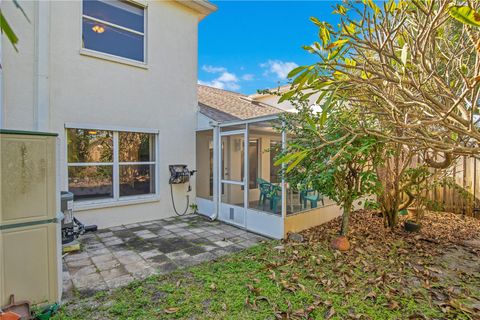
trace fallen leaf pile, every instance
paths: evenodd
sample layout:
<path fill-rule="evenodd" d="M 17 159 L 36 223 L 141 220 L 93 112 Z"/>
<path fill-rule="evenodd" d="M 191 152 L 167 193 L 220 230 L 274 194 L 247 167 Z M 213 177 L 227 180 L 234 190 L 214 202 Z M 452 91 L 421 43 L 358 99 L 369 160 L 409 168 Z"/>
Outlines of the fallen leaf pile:
<path fill-rule="evenodd" d="M 461 316 L 468 319 L 480 319 L 480 299 L 470 291 L 480 292 L 480 280 L 478 262 L 480 261 L 479 248 L 466 246 L 465 241 L 477 240 L 480 235 L 480 220 L 447 213 L 427 213 L 422 223 L 422 231 L 417 233 L 408 233 L 400 226 L 393 231 L 384 227 L 383 220 L 377 213 L 362 210 L 352 213 L 348 237 L 352 248 L 344 254 L 329 248 L 331 240 L 339 234 L 341 217 L 301 233 L 305 241 L 300 243 L 286 241 L 280 253 L 285 259 L 268 264 L 269 278 L 277 282 L 286 292 L 293 293 L 306 288 L 297 280 L 302 277 L 283 270 L 288 267 L 294 270 L 301 268 L 307 278 L 316 280 L 315 289 L 325 293 L 342 294 L 347 302 L 351 296 L 361 294 L 364 301 L 375 303 L 382 301 L 381 307 L 402 312 L 405 307 L 401 299 L 408 297 L 425 300 L 444 314 L 446 318 Z M 328 310 L 322 315 L 327 319 L 335 315 L 336 311 L 329 301 L 323 301 L 320 297 L 314 303 L 301 310 L 289 310 L 275 313 L 278 319 L 310 318 L 311 311 L 320 308 Z M 348 314 L 348 318 L 369 318 L 351 309 Z M 425 319 L 429 317 L 419 312 L 404 317 L 412 319 Z M 326 249 L 333 253 L 333 257 L 315 254 Z"/>

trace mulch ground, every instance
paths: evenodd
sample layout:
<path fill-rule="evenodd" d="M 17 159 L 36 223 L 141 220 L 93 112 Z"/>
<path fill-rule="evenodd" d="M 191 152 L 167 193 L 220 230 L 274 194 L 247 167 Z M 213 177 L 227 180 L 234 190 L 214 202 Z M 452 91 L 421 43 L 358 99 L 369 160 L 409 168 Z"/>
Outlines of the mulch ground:
<path fill-rule="evenodd" d="M 445 212 L 427 212 L 422 222 L 422 229 L 416 233 L 405 232 L 402 220 L 394 231 L 384 227 L 383 220 L 378 213 L 363 210 L 352 213 L 348 238 L 351 244 L 351 249 L 344 253 L 338 253 L 338 265 L 344 264 L 351 267 L 342 269 L 351 270 L 360 264 L 365 272 L 380 275 L 369 280 L 372 288 L 369 298 L 375 299 L 376 291 L 386 294 L 388 307 L 394 309 L 400 307 L 395 297 L 410 293 L 414 294 L 417 288 L 426 289 L 435 308 L 439 308 L 447 318 L 460 317 L 480 320 L 480 220 L 473 218 Z M 322 225 L 301 232 L 309 246 L 328 246 L 340 229 L 341 217 Z M 346 288 L 350 285 L 356 285 L 349 282 L 349 272 L 339 272 L 339 277 L 345 279 L 339 283 Z M 421 314 L 414 314 L 411 318 L 427 318 Z M 349 290 L 345 290 L 347 297 Z M 378 261 L 383 258 L 383 263 Z"/>

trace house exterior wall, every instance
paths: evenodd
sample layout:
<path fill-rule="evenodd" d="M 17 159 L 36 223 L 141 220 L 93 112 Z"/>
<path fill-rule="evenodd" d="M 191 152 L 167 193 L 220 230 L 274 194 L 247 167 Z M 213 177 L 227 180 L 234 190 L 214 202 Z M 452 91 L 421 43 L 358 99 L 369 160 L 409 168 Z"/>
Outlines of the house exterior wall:
<path fill-rule="evenodd" d="M 295 106 L 291 102 L 287 100 L 278 103 L 280 96 L 271 94 L 256 94 L 250 96 L 253 100 L 267 104 L 278 108 L 288 112 L 295 112 L 296 110 Z M 317 93 L 313 95 L 308 99 L 310 107 L 312 105 L 315 111 L 321 111 L 320 107 L 316 106 L 316 102 L 320 94 Z"/>
<path fill-rule="evenodd" d="M 2 8 L 20 38 L 17 54 L 3 36 L 2 40 L 3 82 L 3 127 L 8 129 L 39 130 L 59 133 L 59 172 L 60 188 L 66 191 L 68 187 L 65 123 L 96 125 L 102 127 L 155 129 L 159 131 L 157 146 L 158 196 L 144 203 L 116 206 L 109 205 L 100 208 L 77 211 L 76 215 L 82 222 L 103 227 L 162 218 L 173 215 L 170 193 L 168 165 L 180 163 L 195 168 L 195 138 L 197 99 L 197 27 L 200 16 L 194 11 L 172 1 L 148 1 L 147 12 L 147 62 L 144 68 L 81 54 L 81 1 L 61 1 L 43 2 L 44 8 L 39 2 L 27 1 L 21 3 L 32 23 L 26 22 L 22 14 L 8 1 L 2 1 Z M 174 187 L 177 206 L 184 207 L 186 186 L 180 185 Z M 192 183 L 191 197 L 195 196 L 195 184 Z M 48 52 L 48 57 L 42 56 L 42 52 Z M 43 37 L 47 42 L 40 43 Z"/>

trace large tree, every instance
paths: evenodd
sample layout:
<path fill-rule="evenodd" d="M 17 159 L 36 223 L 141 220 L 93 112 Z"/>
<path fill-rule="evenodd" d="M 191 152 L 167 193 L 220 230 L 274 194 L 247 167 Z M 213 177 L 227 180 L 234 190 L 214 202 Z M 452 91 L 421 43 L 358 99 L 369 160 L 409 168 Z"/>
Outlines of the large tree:
<path fill-rule="evenodd" d="M 356 201 L 363 201 L 365 197 L 377 193 L 378 183 L 375 168 L 378 161 L 378 157 L 383 146 L 381 139 L 373 136 L 359 135 L 345 128 L 355 129 L 359 127 L 360 123 L 367 125 L 368 118 L 362 117 L 355 113 L 347 106 L 336 108 L 328 118 L 323 118 L 321 114 L 316 112 L 305 102 L 291 101 L 296 105 L 298 113 L 288 113 L 283 116 L 285 125 L 283 129 L 289 136 L 287 145 L 275 164 L 288 163 L 284 173 L 287 180 L 292 187 L 300 190 L 305 189 L 313 189 L 335 201 L 343 209 L 342 222 L 340 234 L 342 243 L 348 243 L 347 237 L 350 214 Z M 333 244 L 337 248 L 341 248 L 341 245 Z"/>
<path fill-rule="evenodd" d="M 336 6 L 334 13 L 340 16 L 340 23 L 336 27 L 315 18 L 311 19 L 319 28 L 319 41 L 305 48 L 319 58 L 316 64 L 296 68 L 289 75 L 293 80 L 291 90 L 280 99 L 306 100 L 318 94 L 317 102 L 322 106 L 322 118 L 335 117 L 335 110 L 347 106 L 352 112 L 372 121 L 359 121 L 359 126 L 349 126 L 344 129 L 359 136 L 376 137 L 384 141 L 383 162 L 376 167 L 377 175 L 383 185 L 378 197 L 387 225 L 393 228 L 396 224 L 398 211 L 410 205 L 414 199 L 409 191 L 411 185 L 410 168 L 413 157 L 421 156 L 427 166 L 438 169 L 448 168 L 457 155 L 477 155 L 480 150 L 479 145 L 480 140 L 478 103 L 480 91 L 480 43 L 475 21 L 477 4 L 462 0 L 457 7 L 447 0 L 403 1 L 393 1 L 383 2 L 381 7 L 369 0 Z M 460 5 L 470 6 L 467 10 Z"/>
<path fill-rule="evenodd" d="M 382 8 L 370 0 L 364 0 L 362 4 L 348 2 L 344 5 L 338 5 L 334 12 L 341 17 L 337 28 L 312 17 L 313 22 L 318 25 L 320 41 L 305 48 L 320 58 L 316 64 L 297 68 L 290 73 L 290 77 L 294 77 L 294 90 L 285 94 L 288 99 L 301 90 L 310 94 L 321 92 L 320 100 L 326 98 L 347 100 L 351 107 L 361 109 L 364 114 L 375 116 L 378 122 L 377 128 L 362 128 L 363 132 L 411 147 L 446 154 L 444 162 L 451 162 L 451 154 L 476 155 L 480 150 L 479 146 L 480 138 L 478 110 L 480 82 L 479 39 L 478 30 L 469 25 L 460 23 L 448 14 L 453 2 L 448 0 L 392 1 L 384 2 Z M 474 8 L 480 5 L 476 2 L 468 4 Z M 435 163 L 428 157 L 433 166 L 443 166 Z"/>

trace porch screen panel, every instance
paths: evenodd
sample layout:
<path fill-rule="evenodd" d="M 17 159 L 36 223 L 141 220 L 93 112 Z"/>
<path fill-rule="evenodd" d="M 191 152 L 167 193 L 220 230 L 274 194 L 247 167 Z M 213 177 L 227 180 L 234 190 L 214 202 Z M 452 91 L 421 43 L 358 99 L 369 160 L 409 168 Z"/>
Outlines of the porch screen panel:
<path fill-rule="evenodd" d="M 207 130 L 205 131 L 200 131 L 196 133 L 196 167 L 197 171 L 195 176 L 196 182 L 196 191 L 197 197 L 212 200 L 213 198 L 213 170 L 214 164 L 213 147 L 213 130 Z"/>
<path fill-rule="evenodd" d="M 249 141 L 256 141 L 255 147 L 251 143 L 249 148 L 248 167 L 249 173 L 248 208 L 278 215 L 281 214 L 282 199 L 281 192 L 281 178 L 277 178 L 275 174 L 279 169 L 273 165 L 271 145 L 274 142 L 281 141 L 280 122 L 275 121 L 266 121 L 250 123 L 248 127 L 248 131 Z"/>

